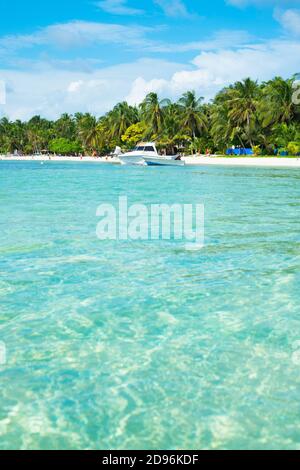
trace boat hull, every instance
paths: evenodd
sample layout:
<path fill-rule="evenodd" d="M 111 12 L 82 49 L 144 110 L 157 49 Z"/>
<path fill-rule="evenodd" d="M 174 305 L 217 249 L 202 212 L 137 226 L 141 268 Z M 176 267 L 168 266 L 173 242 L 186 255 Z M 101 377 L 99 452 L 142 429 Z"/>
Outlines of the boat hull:
<path fill-rule="evenodd" d="M 185 164 L 185 162 L 181 160 L 171 159 L 173 158 L 159 157 L 150 158 L 152 157 L 146 157 L 145 160 L 145 164 L 148 166 L 184 166 Z"/>
<path fill-rule="evenodd" d="M 123 155 L 119 155 L 119 159 L 122 165 L 145 165 L 145 161 L 143 156 L 141 155 L 127 155 L 129 156 Z"/>

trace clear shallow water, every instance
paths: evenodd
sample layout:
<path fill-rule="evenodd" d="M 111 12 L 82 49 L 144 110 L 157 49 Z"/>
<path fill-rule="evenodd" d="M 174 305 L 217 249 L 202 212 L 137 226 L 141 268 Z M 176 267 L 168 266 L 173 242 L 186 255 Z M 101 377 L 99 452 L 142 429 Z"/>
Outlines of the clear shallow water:
<path fill-rule="evenodd" d="M 0 162 L 0 338 L 7 346 L 7 364 L 0 366 L 0 448 L 45 449 L 53 448 L 144 449 L 204 448 L 209 449 L 256 448 L 300 449 L 300 198 L 300 174 L 297 170 L 238 168 L 132 168 L 85 164 Z M 206 245 L 202 251 L 186 251 L 181 242 L 100 242 L 95 235 L 97 206 L 103 202 L 116 202 L 120 194 L 127 194 L 130 202 L 204 203 L 206 214 Z"/>

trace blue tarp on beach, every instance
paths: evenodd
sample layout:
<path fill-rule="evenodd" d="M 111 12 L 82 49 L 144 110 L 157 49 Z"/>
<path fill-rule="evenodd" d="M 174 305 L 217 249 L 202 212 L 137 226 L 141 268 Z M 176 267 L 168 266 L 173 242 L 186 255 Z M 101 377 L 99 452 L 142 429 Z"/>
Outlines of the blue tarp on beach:
<path fill-rule="evenodd" d="M 234 149 L 230 148 L 226 150 L 226 155 L 253 155 L 253 150 L 249 148 L 236 148 Z"/>

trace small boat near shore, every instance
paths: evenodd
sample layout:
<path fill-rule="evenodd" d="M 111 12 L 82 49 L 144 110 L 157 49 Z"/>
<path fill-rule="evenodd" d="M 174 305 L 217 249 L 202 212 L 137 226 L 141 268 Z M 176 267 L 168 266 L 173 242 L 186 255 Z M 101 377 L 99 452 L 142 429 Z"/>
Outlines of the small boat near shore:
<path fill-rule="evenodd" d="M 145 143 L 141 143 L 135 147 L 132 151 L 122 154 L 118 154 L 121 164 L 126 165 L 133 165 L 156 166 L 184 166 L 185 162 L 181 158 L 179 155 L 160 155 L 157 150 L 155 143 L 151 142 L 147 142 Z"/>

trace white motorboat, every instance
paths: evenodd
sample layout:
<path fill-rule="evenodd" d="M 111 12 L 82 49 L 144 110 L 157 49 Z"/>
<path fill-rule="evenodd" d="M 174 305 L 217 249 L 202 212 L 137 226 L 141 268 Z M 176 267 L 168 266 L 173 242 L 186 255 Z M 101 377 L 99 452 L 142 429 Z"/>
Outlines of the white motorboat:
<path fill-rule="evenodd" d="M 159 155 L 155 143 L 151 142 L 141 143 L 136 146 L 134 150 L 120 155 L 119 156 L 122 165 L 146 165 L 150 166 L 155 165 L 170 165 L 181 166 L 185 165 L 185 162 L 181 160 L 178 155 Z"/>

